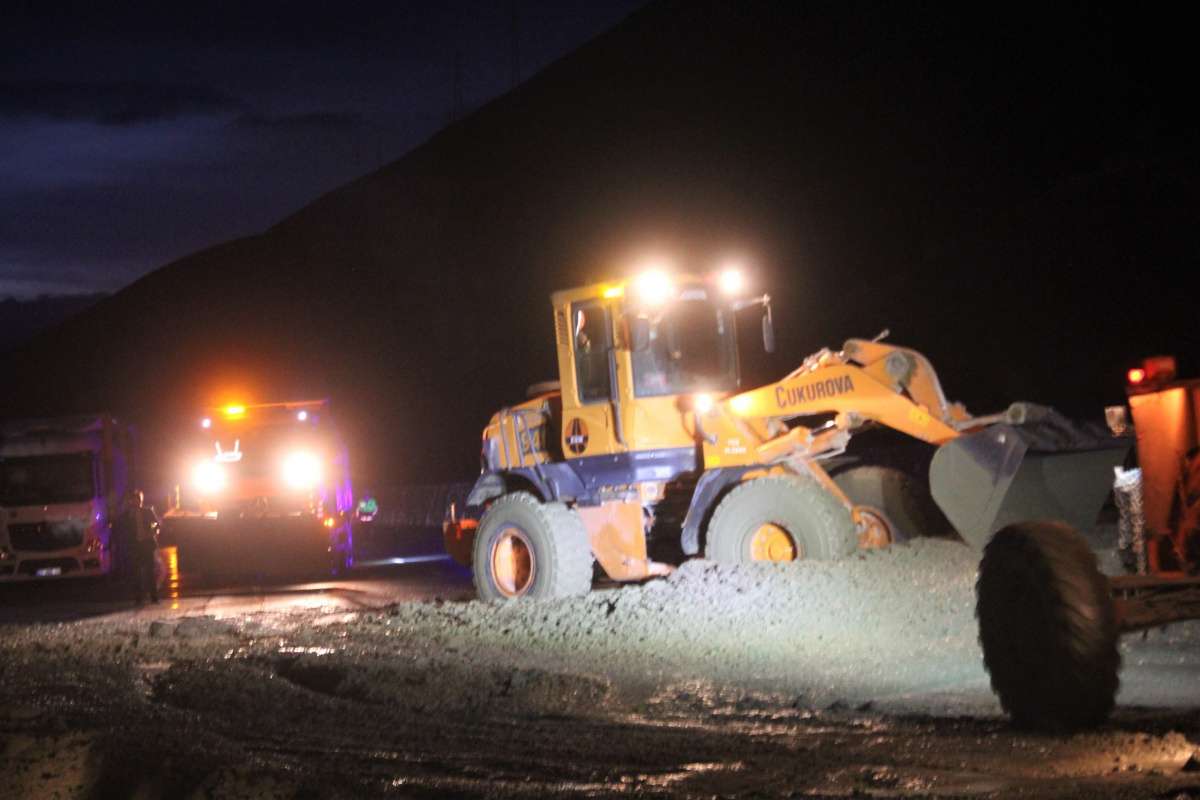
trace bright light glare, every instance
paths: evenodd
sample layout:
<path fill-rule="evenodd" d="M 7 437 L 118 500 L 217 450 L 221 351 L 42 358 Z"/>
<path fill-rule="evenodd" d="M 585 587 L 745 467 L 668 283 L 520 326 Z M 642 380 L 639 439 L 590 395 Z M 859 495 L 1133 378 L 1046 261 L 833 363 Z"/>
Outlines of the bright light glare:
<path fill-rule="evenodd" d="M 729 295 L 739 294 L 744 288 L 745 284 L 745 280 L 742 272 L 735 268 L 727 268 L 720 273 L 719 280 L 719 285 L 723 293 Z"/>
<path fill-rule="evenodd" d="M 1129 384 L 1140 384 L 1145 380 L 1146 374 L 1145 370 L 1140 368 L 1133 368 L 1128 371 L 1127 377 Z"/>
<path fill-rule="evenodd" d="M 198 463 L 193 470 L 193 482 L 196 489 L 203 494 L 214 494 L 224 489 L 226 482 L 225 470 L 217 463 L 207 460 Z"/>
<path fill-rule="evenodd" d="M 200 424 L 202 428 L 207 429 L 211 428 L 212 423 L 211 419 L 206 417 L 202 419 Z"/>
<path fill-rule="evenodd" d="M 239 404 L 231 404 L 224 407 L 223 412 L 228 418 L 240 418 L 246 415 L 246 406 Z"/>
<path fill-rule="evenodd" d="M 657 269 L 652 269 L 639 275 L 636 281 L 637 288 L 640 299 L 648 305 L 659 305 L 668 300 L 673 290 L 672 282 L 666 273 Z"/>
<path fill-rule="evenodd" d="M 285 459 L 283 465 L 283 478 L 286 485 L 290 488 L 298 490 L 309 489 L 316 485 L 321 477 L 321 462 L 313 453 L 302 451 L 290 453 Z"/>
<path fill-rule="evenodd" d="M 698 413 L 707 414 L 713 407 L 714 402 L 712 397 L 707 394 L 696 394 L 693 399 L 693 407 Z"/>
<path fill-rule="evenodd" d="M 308 412 L 305 410 L 301 410 L 297 413 L 296 417 L 298 421 L 303 422 L 308 419 Z"/>

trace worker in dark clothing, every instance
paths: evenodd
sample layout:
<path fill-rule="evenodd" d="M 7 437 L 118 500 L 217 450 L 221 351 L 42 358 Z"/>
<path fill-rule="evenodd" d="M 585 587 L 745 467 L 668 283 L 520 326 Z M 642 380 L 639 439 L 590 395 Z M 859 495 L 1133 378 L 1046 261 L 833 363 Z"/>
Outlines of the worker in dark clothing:
<path fill-rule="evenodd" d="M 126 565 L 131 569 L 127 577 L 131 581 L 135 602 L 140 605 L 148 594 L 153 604 L 158 602 L 156 567 L 156 553 L 158 542 L 159 520 L 153 508 L 144 506 L 144 496 L 141 490 L 133 489 L 127 496 L 125 506 L 119 518 L 120 539 L 127 547 Z"/>

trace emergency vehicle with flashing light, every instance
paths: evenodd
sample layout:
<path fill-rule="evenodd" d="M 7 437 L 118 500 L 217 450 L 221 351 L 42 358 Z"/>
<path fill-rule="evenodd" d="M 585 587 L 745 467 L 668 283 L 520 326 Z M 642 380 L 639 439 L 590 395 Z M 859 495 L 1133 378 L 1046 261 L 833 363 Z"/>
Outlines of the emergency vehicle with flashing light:
<path fill-rule="evenodd" d="M 347 449 L 334 423 L 327 400 L 249 404 L 233 403 L 209 410 L 193 423 L 176 467 L 179 478 L 172 491 L 164 522 L 164 535 L 179 547 L 184 571 L 201 562 L 213 567 L 246 566 L 253 560 L 256 572 L 306 570 L 314 566 L 340 573 L 352 565 L 352 520 L 354 507 Z"/>

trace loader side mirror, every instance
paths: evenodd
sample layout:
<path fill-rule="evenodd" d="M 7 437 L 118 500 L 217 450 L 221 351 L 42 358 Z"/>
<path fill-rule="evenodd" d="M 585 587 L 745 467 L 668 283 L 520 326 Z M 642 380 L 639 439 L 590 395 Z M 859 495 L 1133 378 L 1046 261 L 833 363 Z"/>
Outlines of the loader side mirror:
<path fill-rule="evenodd" d="M 762 319 L 762 334 L 764 351 L 768 353 L 774 353 L 776 349 L 776 340 L 770 304 L 765 304 Z"/>
<path fill-rule="evenodd" d="M 643 352 L 649 348 L 650 340 L 650 321 L 644 317 L 632 316 L 629 319 L 630 347 L 632 351 L 639 352 Z"/>

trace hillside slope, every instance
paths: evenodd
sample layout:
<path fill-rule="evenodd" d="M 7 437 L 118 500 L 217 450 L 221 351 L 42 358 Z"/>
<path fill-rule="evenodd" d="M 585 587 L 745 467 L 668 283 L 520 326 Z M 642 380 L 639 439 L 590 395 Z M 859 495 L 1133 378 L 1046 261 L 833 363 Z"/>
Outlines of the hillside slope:
<path fill-rule="evenodd" d="M 496 406 L 522 398 L 525 385 L 554 375 L 549 291 L 625 271 L 650 247 L 705 268 L 730 252 L 745 256 L 777 303 L 781 350 L 774 362 L 751 358 L 747 364 L 758 379 L 784 372 L 814 348 L 890 326 L 894 340 L 924 349 L 939 369 L 949 394 L 981 412 L 1012 399 L 1035 399 L 1098 415 L 1101 404 L 1119 399 L 1123 366 L 1147 353 L 1195 351 L 1194 296 L 1200 252 L 1193 233 L 1200 211 L 1195 121 L 1188 110 L 1185 27 L 1169 19 L 1134 18 L 1090 6 L 943 7 L 937 4 L 664 2 L 657 2 L 390 165 L 326 195 L 259 236 L 223 244 L 165 266 L 6 359 L 5 411 L 18 414 L 110 406 L 148 421 L 167 419 L 233 389 L 259 397 L 330 395 L 350 423 L 364 469 L 394 482 L 459 477 L 475 469 L 479 429 Z"/>

